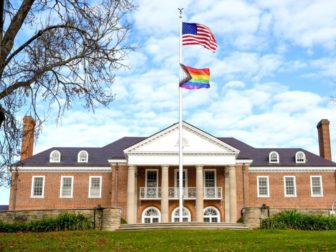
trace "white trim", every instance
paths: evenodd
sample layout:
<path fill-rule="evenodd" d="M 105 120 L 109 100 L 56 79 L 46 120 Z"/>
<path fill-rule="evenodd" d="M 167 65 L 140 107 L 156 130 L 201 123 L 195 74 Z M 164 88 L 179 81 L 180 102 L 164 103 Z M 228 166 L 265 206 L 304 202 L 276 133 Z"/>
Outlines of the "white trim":
<path fill-rule="evenodd" d="M 45 176 L 40 176 L 36 175 L 38 176 L 32 176 L 31 191 L 31 198 L 44 198 L 44 194 L 45 180 Z M 43 178 L 42 189 L 42 195 L 33 195 L 34 191 L 35 183 L 35 178 Z"/>
<path fill-rule="evenodd" d="M 205 208 L 203 212 L 203 220 L 203 222 L 205 217 L 206 217 L 204 214 L 206 211 L 206 210 L 210 209 L 214 209 L 216 211 L 217 215 L 216 217 L 218 218 L 218 222 L 216 223 L 220 223 L 221 219 L 220 212 L 216 207 L 212 206 L 209 206 Z M 210 222 L 207 223 L 213 223 L 210 218 Z"/>
<path fill-rule="evenodd" d="M 237 161 L 236 159 L 236 164 L 252 164 L 253 163 L 253 159 L 238 159 Z"/>
<path fill-rule="evenodd" d="M 143 225 L 145 223 L 144 220 L 144 213 L 150 209 L 153 209 L 157 211 L 159 215 L 154 217 L 157 217 L 159 219 L 158 223 L 162 222 L 161 221 L 161 213 L 159 209 L 153 206 L 150 206 L 143 210 L 142 215 L 142 221 Z M 152 217 L 148 217 L 148 216 L 146 217 L 151 219 L 151 221 L 152 221 Z M 153 223 L 153 222 L 151 222 L 149 223 Z"/>
<path fill-rule="evenodd" d="M 77 162 L 80 163 L 88 163 L 89 157 L 89 155 L 87 151 L 86 150 L 82 150 L 78 152 L 77 158 Z M 81 153 L 85 153 L 86 155 L 86 159 L 84 161 L 80 160 L 80 155 Z"/>
<path fill-rule="evenodd" d="M 296 181 L 296 177 L 294 176 L 285 176 L 283 177 L 284 189 L 284 196 L 287 197 L 297 197 Z M 293 178 L 294 189 L 294 193 L 293 195 L 289 194 L 289 195 L 287 194 L 286 185 L 286 178 Z"/>
<path fill-rule="evenodd" d="M 214 178 L 215 186 L 213 187 L 217 187 L 217 170 L 215 169 L 203 169 L 203 185 L 204 189 L 206 187 L 205 182 L 205 172 L 208 171 L 213 171 L 214 173 Z"/>
<path fill-rule="evenodd" d="M 259 198 L 263 198 L 270 197 L 270 191 L 269 180 L 269 176 L 257 176 L 257 197 Z M 260 195 L 259 190 L 259 178 L 266 178 L 267 180 L 267 195 Z"/>
<path fill-rule="evenodd" d="M 126 164 L 127 162 L 127 160 L 125 159 L 109 159 L 108 162 L 112 164 L 118 164 L 116 163 L 121 164 Z"/>
<path fill-rule="evenodd" d="M 296 151 L 295 158 L 295 162 L 298 163 L 306 163 L 306 156 L 304 152 L 302 151 L 298 151 L 297 153 Z M 303 155 L 303 161 L 298 161 L 298 155 L 301 154 Z"/>
<path fill-rule="evenodd" d="M 280 163 L 280 158 L 279 153 L 275 151 L 271 151 L 269 154 L 269 163 Z M 273 155 L 271 154 L 275 154 L 277 158 L 277 160 L 276 161 L 272 161 L 271 156 Z"/>
<path fill-rule="evenodd" d="M 179 185 L 177 185 L 177 174 L 179 171 L 179 169 L 174 169 L 174 187 L 179 187 Z M 188 186 L 188 171 L 187 169 L 183 169 L 183 172 L 185 172 L 185 187 L 183 188 L 187 188 Z"/>
<path fill-rule="evenodd" d="M 159 184 L 159 169 L 146 169 L 145 176 L 145 188 L 147 188 L 147 175 L 148 171 L 155 171 L 156 173 L 156 188 L 158 188 Z"/>
<path fill-rule="evenodd" d="M 188 215 L 189 216 L 183 216 L 184 218 L 187 217 L 188 219 L 187 223 L 188 222 L 191 222 L 191 214 L 190 210 L 186 207 L 184 205 L 183 209 L 185 209 Z M 175 214 L 176 211 L 179 210 L 179 207 L 177 207 L 172 211 L 171 218 L 171 222 L 175 222 L 174 219 L 175 217 L 177 218 L 180 216 L 175 216 Z"/>
<path fill-rule="evenodd" d="M 103 181 L 102 176 L 89 176 L 89 183 L 88 198 L 101 198 L 102 196 L 102 185 Z M 99 192 L 99 196 L 91 196 L 91 189 L 92 181 L 91 183 L 92 178 L 99 178 L 100 180 L 100 182 L 99 187 L 100 185 Z"/>
<path fill-rule="evenodd" d="M 62 198 L 73 198 L 73 192 L 74 180 L 74 176 L 61 176 L 60 185 L 60 192 L 59 197 Z M 68 196 L 66 196 L 62 195 L 63 191 L 63 178 L 71 178 L 71 194 Z"/>
<path fill-rule="evenodd" d="M 52 163 L 60 163 L 61 159 L 61 155 L 60 151 L 56 150 L 54 150 L 50 152 L 49 158 L 49 162 Z M 53 153 L 58 153 L 58 160 L 53 160 L 52 157 Z"/>
<path fill-rule="evenodd" d="M 310 185 L 311 193 L 311 197 L 321 197 L 325 196 L 323 194 L 323 185 L 322 176 L 320 175 L 313 175 L 311 176 L 310 177 Z M 312 179 L 314 177 L 318 177 L 320 182 L 321 192 L 322 193 L 317 195 L 316 193 L 315 195 L 313 194 Z"/>
<path fill-rule="evenodd" d="M 93 172 L 91 171 L 100 172 L 109 172 L 109 174 L 112 170 L 112 168 L 110 167 L 79 167 L 73 166 L 75 167 L 18 167 L 18 171 L 23 172 L 38 172 L 36 171 L 43 172 Z"/>
<path fill-rule="evenodd" d="M 263 167 L 249 167 L 249 172 L 334 172 L 336 171 L 336 167 L 307 167 L 279 167 L 265 166 Z"/>

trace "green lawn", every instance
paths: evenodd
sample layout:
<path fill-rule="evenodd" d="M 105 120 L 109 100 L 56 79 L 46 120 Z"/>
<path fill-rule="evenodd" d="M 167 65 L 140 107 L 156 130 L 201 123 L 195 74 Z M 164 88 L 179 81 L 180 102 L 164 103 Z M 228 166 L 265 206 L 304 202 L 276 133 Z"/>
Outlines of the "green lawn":
<path fill-rule="evenodd" d="M 160 231 L 128 231 L 110 232 L 88 231 L 73 231 L 42 233 L 0 233 L 0 251 L 336 251 L 336 231 L 305 231 L 255 230 L 241 231 L 219 230 L 164 230 Z"/>

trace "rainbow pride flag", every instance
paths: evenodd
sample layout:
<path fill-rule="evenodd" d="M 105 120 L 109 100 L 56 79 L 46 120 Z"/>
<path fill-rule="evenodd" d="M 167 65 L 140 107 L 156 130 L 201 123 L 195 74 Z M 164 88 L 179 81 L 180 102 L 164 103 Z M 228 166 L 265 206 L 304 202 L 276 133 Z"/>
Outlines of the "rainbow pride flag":
<path fill-rule="evenodd" d="M 183 79 L 180 82 L 180 87 L 187 89 L 194 89 L 209 88 L 210 86 L 209 81 L 210 83 L 210 70 L 209 68 L 199 69 L 194 68 L 180 64 L 183 70 L 184 75 L 185 75 Z"/>

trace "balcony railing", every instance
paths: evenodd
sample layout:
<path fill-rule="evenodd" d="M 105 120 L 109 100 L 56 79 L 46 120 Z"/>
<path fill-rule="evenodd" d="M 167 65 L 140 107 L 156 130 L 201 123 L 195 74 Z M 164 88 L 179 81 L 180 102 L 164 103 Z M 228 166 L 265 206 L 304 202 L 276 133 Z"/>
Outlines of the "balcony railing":
<path fill-rule="evenodd" d="M 140 199 L 143 200 L 154 200 L 161 199 L 161 187 L 140 187 Z M 222 199 L 222 188 L 220 187 L 205 187 L 204 190 L 204 199 L 211 200 L 211 199 L 215 200 Z M 185 200 L 195 200 L 196 198 L 196 188 L 194 187 L 188 187 L 183 189 L 183 195 Z M 169 187 L 168 190 L 168 198 L 172 200 L 176 200 L 179 199 L 179 188 L 177 187 Z"/>

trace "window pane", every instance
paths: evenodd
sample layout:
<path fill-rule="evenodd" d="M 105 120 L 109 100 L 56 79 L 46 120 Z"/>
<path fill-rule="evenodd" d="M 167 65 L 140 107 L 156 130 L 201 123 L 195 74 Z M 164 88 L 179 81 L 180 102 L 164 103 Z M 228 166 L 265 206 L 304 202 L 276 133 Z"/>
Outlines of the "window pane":
<path fill-rule="evenodd" d="M 147 187 L 156 187 L 157 185 L 157 172 L 155 171 L 147 171 Z"/>
<path fill-rule="evenodd" d="M 66 197 L 73 196 L 71 195 L 72 193 L 72 178 L 70 177 L 63 177 L 62 192 L 62 196 Z"/>
<path fill-rule="evenodd" d="M 213 171 L 205 171 L 205 187 L 215 187 L 215 172 Z"/>
<path fill-rule="evenodd" d="M 313 195 L 322 195 L 321 185 L 321 181 L 320 177 L 312 177 L 312 191 Z"/>
<path fill-rule="evenodd" d="M 100 197 L 100 177 L 92 177 L 91 180 L 90 197 Z"/>
<path fill-rule="evenodd" d="M 286 191 L 286 195 L 295 195 L 295 190 L 294 177 L 286 177 L 285 179 Z"/>
<path fill-rule="evenodd" d="M 43 188 L 43 177 L 36 177 L 35 176 L 34 181 L 33 196 L 42 196 Z"/>
<path fill-rule="evenodd" d="M 267 178 L 265 177 L 260 177 L 258 178 L 259 184 L 259 195 L 266 196 L 268 195 L 268 187 Z"/>
<path fill-rule="evenodd" d="M 186 171 L 183 171 L 183 183 L 182 181 L 183 187 L 186 187 Z M 179 187 L 179 171 L 177 171 L 176 174 L 176 186 Z"/>

